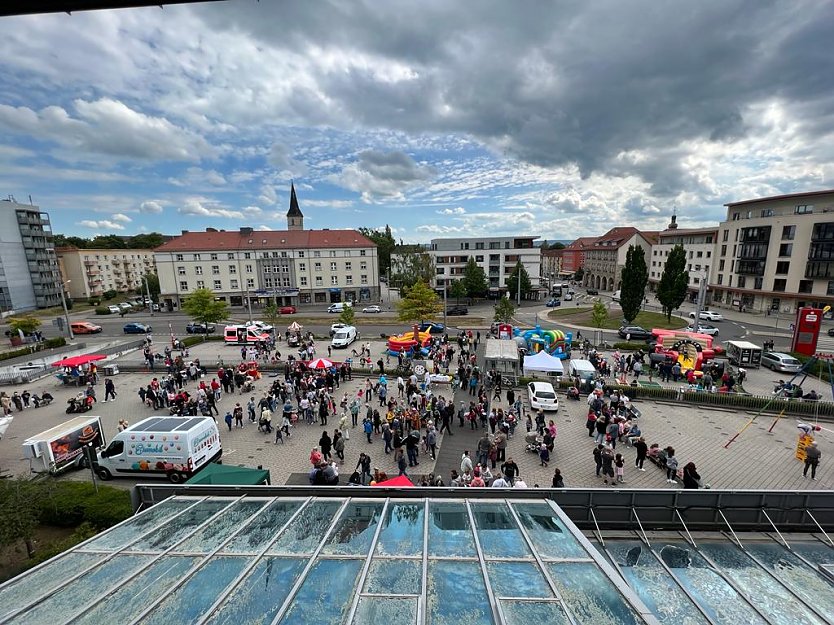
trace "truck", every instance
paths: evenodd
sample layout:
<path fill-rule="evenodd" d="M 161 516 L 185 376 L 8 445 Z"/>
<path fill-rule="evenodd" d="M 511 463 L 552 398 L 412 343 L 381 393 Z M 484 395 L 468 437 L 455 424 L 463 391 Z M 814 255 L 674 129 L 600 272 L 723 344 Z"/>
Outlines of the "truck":
<path fill-rule="evenodd" d="M 216 423 L 212 417 L 197 417 L 152 416 L 126 428 L 115 436 L 107 447 L 99 451 L 95 468 L 96 474 L 104 481 L 116 476 L 131 477 L 166 477 L 174 484 L 182 483 L 210 463 L 221 460 L 222 452 L 219 431 Z"/>
<path fill-rule="evenodd" d="M 726 341 L 725 346 L 727 358 L 732 364 L 747 368 L 758 368 L 761 366 L 762 354 L 762 347 L 746 341 Z"/>
<path fill-rule="evenodd" d="M 100 416 L 85 416 L 74 418 L 27 439 L 23 444 L 24 457 L 29 460 L 31 471 L 37 473 L 49 473 L 54 475 L 75 468 L 81 468 L 87 466 L 88 459 L 84 447 L 90 447 L 93 455 L 106 444 Z"/>

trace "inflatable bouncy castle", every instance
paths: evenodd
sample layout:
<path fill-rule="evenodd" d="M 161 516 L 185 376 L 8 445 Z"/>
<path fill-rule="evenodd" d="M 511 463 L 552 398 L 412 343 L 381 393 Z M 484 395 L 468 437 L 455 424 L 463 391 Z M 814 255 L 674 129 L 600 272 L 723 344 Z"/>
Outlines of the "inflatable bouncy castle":
<path fill-rule="evenodd" d="M 705 363 L 715 358 L 716 352 L 713 346 L 713 337 L 708 335 L 661 329 L 653 329 L 652 333 L 658 338 L 655 348 L 655 354 L 670 358 L 681 365 L 683 371 L 693 370 L 697 372 L 701 372 Z"/>
<path fill-rule="evenodd" d="M 521 346 L 523 341 L 524 348 L 530 354 L 534 354 L 543 350 L 547 353 L 560 359 L 569 359 L 572 339 L 572 333 L 565 333 L 559 330 L 543 330 L 539 325 L 534 328 L 529 330 L 523 330 L 519 328 L 514 329 L 513 334 L 517 343 Z"/>
<path fill-rule="evenodd" d="M 431 333 L 427 331 L 421 332 L 415 327 L 412 331 L 406 332 L 400 335 L 390 336 L 387 343 L 388 353 L 393 356 L 403 353 L 408 357 L 413 357 L 417 355 L 424 356 L 428 354 L 428 346 L 431 341 Z"/>

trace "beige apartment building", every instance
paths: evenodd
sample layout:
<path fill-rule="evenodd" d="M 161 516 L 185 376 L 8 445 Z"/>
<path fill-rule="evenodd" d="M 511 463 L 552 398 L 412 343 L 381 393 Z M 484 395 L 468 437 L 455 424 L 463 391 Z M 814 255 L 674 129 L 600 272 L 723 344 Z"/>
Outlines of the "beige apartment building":
<path fill-rule="evenodd" d="M 143 276 L 149 273 L 155 273 L 154 251 L 142 249 L 80 249 L 73 247 L 56 248 L 60 273 L 64 281 L 69 281 L 66 286 L 67 291 L 72 299 L 88 299 L 102 296 L 107 290 L 114 290 L 122 293 L 135 290 L 143 285 Z"/>
<path fill-rule="evenodd" d="M 652 245 L 651 255 L 647 260 L 649 272 L 649 290 L 655 292 L 665 267 L 666 261 L 672 249 L 678 245 L 682 245 L 686 252 L 687 264 L 686 268 L 689 273 L 688 297 L 691 301 L 695 301 L 702 281 L 709 279 L 716 249 L 717 227 L 697 229 L 679 229 L 674 214 L 667 229 L 658 233 L 656 243 Z"/>
<path fill-rule="evenodd" d="M 711 263 L 710 294 L 715 305 L 762 312 L 778 310 L 783 313 L 793 313 L 798 307 L 834 305 L 834 189 L 727 203 L 727 219 L 720 223 L 715 255 L 717 262 Z"/>
<path fill-rule="evenodd" d="M 657 232 L 642 232 L 633 227 L 618 227 L 610 230 L 584 248 L 584 270 L 583 283 L 585 287 L 608 291 L 614 291 L 621 288 L 620 283 L 622 269 L 625 264 L 627 253 L 630 246 L 637 245 L 644 249 L 645 257 L 648 264 L 651 257 L 651 248 L 657 237 Z"/>

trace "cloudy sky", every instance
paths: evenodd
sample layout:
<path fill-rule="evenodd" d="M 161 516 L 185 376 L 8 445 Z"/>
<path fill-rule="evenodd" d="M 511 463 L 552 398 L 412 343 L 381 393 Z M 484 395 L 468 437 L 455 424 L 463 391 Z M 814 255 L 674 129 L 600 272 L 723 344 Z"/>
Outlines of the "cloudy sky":
<path fill-rule="evenodd" d="M 290 179 L 294 178 L 308 228 L 388 225 L 405 241 L 425 241 L 438 235 L 521 233 L 561 239 L 601 233 L 617 224 L 661 229 L 674 209 L 684 227 L 720 221 L 725 201 L 834 187 L 834 56 L 830 51 L 834 4 L 812 1 L 596 2 L 416 1 L 233 0 L 201 5 L 0 18 L 0 196 L 33 201 L 52 214 L 56 231 L 83 235 L 251 226 L 270 229 L 284 228 Z"/>

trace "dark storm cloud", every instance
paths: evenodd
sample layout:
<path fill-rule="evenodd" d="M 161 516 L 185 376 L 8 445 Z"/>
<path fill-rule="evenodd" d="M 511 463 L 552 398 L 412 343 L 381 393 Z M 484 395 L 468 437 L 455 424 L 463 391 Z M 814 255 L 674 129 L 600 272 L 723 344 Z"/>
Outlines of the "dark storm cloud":
<path fill-rule="evenodd" d="M 213 5 L 194 9 L 215 28 L 250 34 L 268 46 L 304 53 L 319 49 L 364 55 L 375 61 L 348 71 L 322 71 L 313 79 L 336 105 L 324 112 L 313 102 L 317 122 L 340 127 L 362 126 L 419 132 L 466 133 L 506 154 L 543 166 L 576 165 L 584 178 L 595 172 L 641 176 L 659 197 L 697 189 L 698 181 L 682 169 L 680 143 L 693 140 L 733 143 L 750 133 L 749 107 L 776 97 L 788 111 L 800 112 L 807 132 L 830 133 L 834 64 L 827 45 L 834 28 L 834 7 L 829 3 L 727 0 L 700 2 L 477 2 L 295 2 Z M 375 64 L 381 69 L 387 64 L 408 68 L 409 76 L 397 80 L 381 79 Z M 644 159 L 622 159 L 623 152 L 643 152 Z M 305 109 L 303 93 L 295 108 Z"/>

